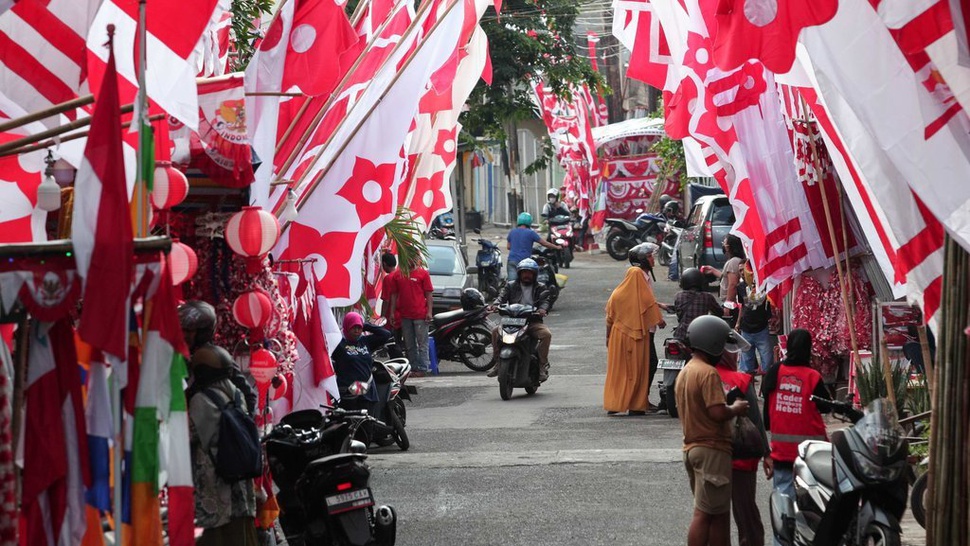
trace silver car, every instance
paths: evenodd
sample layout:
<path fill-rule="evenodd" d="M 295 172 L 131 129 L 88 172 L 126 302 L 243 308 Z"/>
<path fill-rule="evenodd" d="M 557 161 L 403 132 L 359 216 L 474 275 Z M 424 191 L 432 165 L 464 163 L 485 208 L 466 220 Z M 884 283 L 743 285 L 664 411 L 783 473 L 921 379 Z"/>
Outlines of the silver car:
<path fill-rule="evenodd" d="M 429 252 L 428 267 L 433 287 L 433 310 L 434 314 L 460 308 L 461 304 L 460 300 L 463 288 L 472 287 L 472 276 L 468 274 L 467 267 L 464 257 L 455 240 L 446 240 L 430 239 L 425 242 Z"/>

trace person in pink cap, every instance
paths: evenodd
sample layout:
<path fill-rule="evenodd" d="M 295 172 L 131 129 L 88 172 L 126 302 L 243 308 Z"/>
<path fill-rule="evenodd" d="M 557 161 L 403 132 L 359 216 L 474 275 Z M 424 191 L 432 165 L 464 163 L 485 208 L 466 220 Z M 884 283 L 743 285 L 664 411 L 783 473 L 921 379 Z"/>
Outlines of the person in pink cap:
<path fill-rule="evenodd" d="M 331 358 L 337 378 L 338 387 L 341 393 L 345 392 L 351 384 L 359 381 L 368 383 L 369 387 L 364 397 L 368 401 L 377 402 L 376 389 L 373 383 L 372 372 L 373 360 L 372 353 L 390 340 L 392 336 L 388 330 L 377 326 L 366 324 L 362 316 L 355 312 L 348 312 L 343 319 L 343 329 L 344 337 L 332 353 Z"/>

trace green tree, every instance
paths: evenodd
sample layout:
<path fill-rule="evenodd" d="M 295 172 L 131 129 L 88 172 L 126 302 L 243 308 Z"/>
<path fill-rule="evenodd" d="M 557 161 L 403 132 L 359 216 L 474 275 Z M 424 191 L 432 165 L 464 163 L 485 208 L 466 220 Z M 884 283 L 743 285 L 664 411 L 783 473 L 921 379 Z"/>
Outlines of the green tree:
<path fill-rule="evenodd" d="M 231 41 L 235 49 L 234 54 L 230 55 L 230 71 L 241 71 L 245 69 L 254 53 L 254 41 L 262 35 L 258 24 L 253 24 L 261 19 L 263 15 L 271 13 L 274 5 L 274 0 L 232 0 L 231 7 L 232 16 Z"/>
<path fill-rule="evenodd" d="M 594 86 L 602 83 L 602 78 L 593 70 L 586 57 L 576 52 L 573 28 L 580 7 L 589 0 L 504 0 L 501 16 L 490 7 L 481 20 L 481 26 L 488 37 L 493 70 L 493 81 L 491 87 L 480 81 L 468 100 L 469 108 L 460 119 L 467 135 L 507 143 L 511 138 L 509 149 L 514 150 L 514 127 L 517 122 L 536 118 L 538 113 L 533 100 L 530 78 L 539 72 L 557 95 L 568 96 L 570 85 L 586 83 Z M 545 156 L 532 165 L 531 169 L 544 167 L 553 153 L 551 147 L 547 146 Z"/>

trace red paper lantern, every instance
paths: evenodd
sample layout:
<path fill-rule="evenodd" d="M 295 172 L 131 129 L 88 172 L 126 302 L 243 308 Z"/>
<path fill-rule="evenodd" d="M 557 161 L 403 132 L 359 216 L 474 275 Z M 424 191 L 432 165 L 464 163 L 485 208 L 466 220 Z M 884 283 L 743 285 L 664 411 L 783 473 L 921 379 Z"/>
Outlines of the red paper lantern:
<path fill-rule="evenodd" d="M 191 247 L 182 243 L 177 240 L 173 240 L 171 249 L 168 257 L 173 286 L 176 286 L 193 277 L 197 271 L 198 265 L 197 255 Z"/>
<path fill-rule="evenodd" d="M 268 295 L 259 289 L 241 294 L 235 299 L 232 309 L 233 315 L 238 324 L 253 331 L 258 330 L 264 327 L 270 319 L 272 314 L 272 304 Z"/>
<path fill-rule="evenodd" d="M 181 203 L 186 197 L 189 189 L 189 185 L 186 176 L 180 171 L 172 166 L 171 162 L 163 161 L 156 163 L 151 199 L 153 207 L 160 210 L 167 210 Z"/>
<path fill-rule="evenodd" d="M 258 348 L 252 352 L 250 357 L 249 372 L 254 379 L 259 390 L 265 393 L 273 378 L 277 373 L 277 360 L 273 353 L 264 348 Z"/>
<path fill-rule="evenodd" d="M 263 258 L 275 245 L 280 235 L 280 226 L 276 217 L 269 212 L 263 210 L 259 207 L 247 206 L 230 218 L 225 227 L 225 238 L 227 243 L 235 253 L 247 258 L 247 266 L 250 272 L 254 273 L 258 271 Z"/>

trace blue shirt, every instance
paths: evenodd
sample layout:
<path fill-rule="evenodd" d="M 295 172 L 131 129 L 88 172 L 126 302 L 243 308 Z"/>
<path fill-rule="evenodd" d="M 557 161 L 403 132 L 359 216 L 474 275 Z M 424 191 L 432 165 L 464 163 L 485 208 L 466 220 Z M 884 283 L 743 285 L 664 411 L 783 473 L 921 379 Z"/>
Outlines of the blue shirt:
<path fill-rule="evenodd" d="M 510 249 L 508 259 L 509 263 L 517 263 L 523 259 L 531 257 L 532 253 L 533 244 L 541 240 L 541 236 L 536 232 L 530 228 L 522 227 L 516 227 L 509 232 L 507 239 L 510 244 Z"/>

